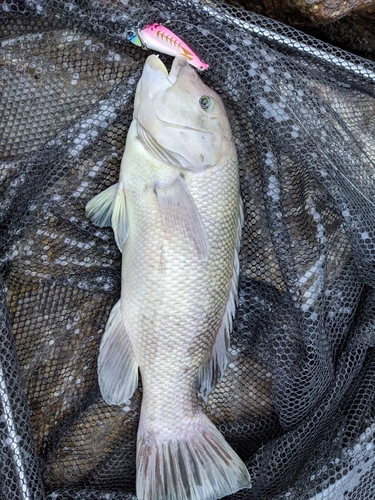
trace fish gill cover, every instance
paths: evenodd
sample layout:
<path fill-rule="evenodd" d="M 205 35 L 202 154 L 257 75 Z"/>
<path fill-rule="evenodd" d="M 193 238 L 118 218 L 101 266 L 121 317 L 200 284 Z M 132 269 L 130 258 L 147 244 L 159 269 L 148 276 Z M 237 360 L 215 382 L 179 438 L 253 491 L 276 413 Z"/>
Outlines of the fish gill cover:
<path fill-rule="evenodd" d="M 158 21 L 180 36 L 210 67 L 200 78 L 224 100 L 238 152 L 245 217 L 241 243 L 239 303 L 224 376 L 202 408 L 249 468 L 253 486 L 229 497 L 242 500 L 321 499 L 372 499 L 375 495 L 375 458 L 374 454 L 375 330 L 375 65 L 316 40 L 279 23 L 214 1 L 7 1 L 1 2 L 0 244 L 1 248 L 0 367 L 0 467 L 1 499 L 132 499 L 135 494 L 135 451 L 142 387 L 122 406 L 108 406 L 101 397 L 97 377 L 98 348 L 110 310 L 119 298 L 121 257 L 110 228 L 95 228 L 85 216 L 85 205 L 95 195 L 117 181 L 127 132 L 131 121 L 134 93 L 147 53 L 126 40 L 129 31 Z M 161 56 L 169 67 L 172 58 Z"/>

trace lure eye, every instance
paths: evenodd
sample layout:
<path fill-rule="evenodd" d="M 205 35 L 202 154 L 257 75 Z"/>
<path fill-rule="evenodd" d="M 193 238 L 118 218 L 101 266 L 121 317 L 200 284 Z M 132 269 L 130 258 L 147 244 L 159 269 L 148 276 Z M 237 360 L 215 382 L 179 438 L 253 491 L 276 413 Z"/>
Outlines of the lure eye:
<path fill-rule="evenodd" d="M 210 108 L 212 105 L 212 98 L 209 96 L 202 96 L 199 101 L 201 108 L 205 110 Z"/>

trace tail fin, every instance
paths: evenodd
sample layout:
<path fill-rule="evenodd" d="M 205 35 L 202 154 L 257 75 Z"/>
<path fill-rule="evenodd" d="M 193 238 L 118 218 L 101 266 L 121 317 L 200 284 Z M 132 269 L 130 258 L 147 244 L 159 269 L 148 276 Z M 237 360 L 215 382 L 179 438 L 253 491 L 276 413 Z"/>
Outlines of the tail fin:
<path fill-rule="evenodd" d="M 205 415 L 198 427 L 193 425 L 188 435 L 180 439 L 178 435 L 172 436 L 167 440 L 147 431 L 138 435 L 137 466 L 137 499 L 142 500 L 216 500 L 244 488 L 251 487 L 249 472 L 245 465 Z"/>

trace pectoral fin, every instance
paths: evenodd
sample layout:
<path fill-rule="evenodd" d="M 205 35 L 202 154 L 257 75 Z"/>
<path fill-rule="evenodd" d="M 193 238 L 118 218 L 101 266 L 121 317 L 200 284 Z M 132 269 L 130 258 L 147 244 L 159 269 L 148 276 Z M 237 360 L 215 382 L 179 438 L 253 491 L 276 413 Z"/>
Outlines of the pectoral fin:
<path fill-rule="evenodd" d="M 123 322 L 121 312 L 120 299 L 113 308 L 107 323 L 105 331 L 101 341 L 100 350 L 98 361 L 98 376 L 100 389 L 104 400 L 109 404 L 114 405 L 123 403 L 131 398 L 138 385 L 138 366 L 135 360 L 130 341 Z"/>
<path fill-rule="evenodd" d="M 193 199 L 182 178 L 178 176 L 172 183 L 161 186 L 156 186 L 156 191 L 161 211 L 164 226 L 170 239 L 177 239 L 187 245 L 193 246 L 198 256 L 201 260 L 206 260 L 208 255 L 209 245 L 209 239 L 200 214 Z"/>

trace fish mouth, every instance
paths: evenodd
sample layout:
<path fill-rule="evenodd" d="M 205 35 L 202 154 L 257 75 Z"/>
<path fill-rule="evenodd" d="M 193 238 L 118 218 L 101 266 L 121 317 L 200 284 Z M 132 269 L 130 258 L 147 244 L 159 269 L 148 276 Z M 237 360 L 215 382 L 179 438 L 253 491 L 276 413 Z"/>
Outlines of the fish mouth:
<path fill-rule="evenodd" d="M 174 59 L 169 74 L 166 67 L 159 57 L 155 55 L 150 55 L 146 60 L 144 64 L 142 75 L 138 83 L 135 95 L 134 104 L 134 118 L 138 120 L 141 103 L 149 102 L 151 108 L 153 99 L 160 93 L 164 92 L 176 83 L 180 73 L 180 70 L 188 64 L 188 61 L 183 57 L 178 57 Z M 150 110 L 148 105 L 148 107 L 148 113 Z"/>
<path fill-rule="evenodd" d="M 157 74 L 159 78 L 166 78 L 172 85 L 176 82 L 181 69 L 188 64 L 187 58 L 182 57 L 178 57 L 174 58 L 169 74 L 166 67 L 159 57 L 155 55 L 150 55 L 147 59 L 145 63 L 143 75 L 152 74 L 154 79 Z"/>

